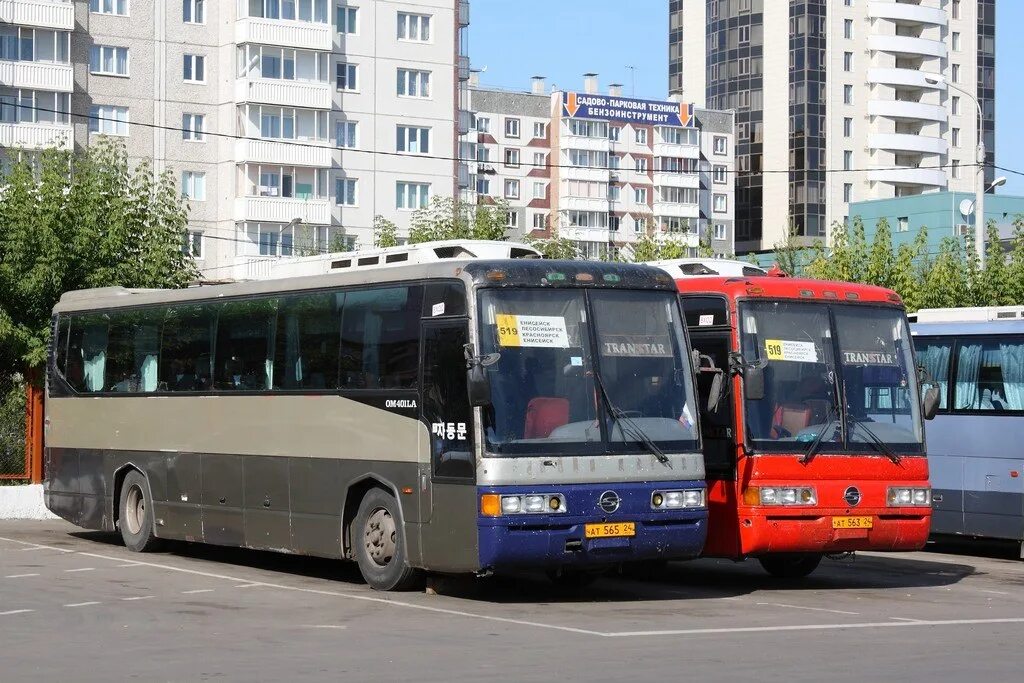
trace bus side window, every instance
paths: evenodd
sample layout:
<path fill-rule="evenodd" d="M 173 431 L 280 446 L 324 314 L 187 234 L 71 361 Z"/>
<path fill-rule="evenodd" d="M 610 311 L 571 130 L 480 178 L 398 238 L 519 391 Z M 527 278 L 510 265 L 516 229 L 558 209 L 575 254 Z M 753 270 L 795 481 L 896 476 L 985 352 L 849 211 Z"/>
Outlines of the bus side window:
<path fill-rule="evenodd" d="M 961 339 L 958 348 L 955 405 L 957 410 L 993 411 L 1024 411 L 1024 339 L 1004 337 L 998 339 L 967 337 Z"/>
<path fill-rule="evenodd" d="M 926 340 L 919 338 L 915 342 L 915 348 L 918 363 L 924 366 L 933 381 L 938 384 L 940 395 L 940 409 L 948 409 L 949 401 L 949 381 L 950 363 L 953 341 Z"/>
<path fill-rule="evenodd" d="M 454 322 L 448 323 L 425 323 L 423 331 L 423 384 L 422 415 L 431 430 L 433 472 L 435 477 L 469 479 L 475 476 L 475 463 L 472 442 L 472 412 L 467 391 L 464 346 L 468 342 L 466 322 Z"/>
<path fill-rule="evenodd" d="M 106 361 L 108 322 L 105 316 L 90 316 L 75 316 L 70 324 L 65 378 L 77 392 L 103 392 Z"/>
<path fill-rule="evenodd" d="M 368 290 L 358 290 L 345 293 L 342 316 L 339 389 L 414 389 L 417 384 L 419 353 L 419 329 L 423 290 L 422 286 L 403 286 Z"/>
<path fill-rule="evenodd" d="M 160 389 L 170 391 L 196 391 L 211 389 L 213 331 L 216 318 L 216 307 L 212 304 L 186 305 L 166 309 L 163 323 L 159 373 Z"/>
<path fill-rule="evenodd" d="M 216 349 L 215 354 L 216 362 L 214 386 L 217 390 L 240 391 L 265 391 L 272 388 L 272 343 L 277 311 L 277 299 L 254 299 L 246 301 L 229 302 L 223 305 L 218 315 Z"/>
<path fill-rule="evenodd" d="M 277 345 L 274 364 L 273 384 L 275 389 L 295 390 L 300 389 L 332 389 L 338 387 L 338 360 L 340 335 L 342 292 L 293 295 L 282 300 L 278 316 Z"/>

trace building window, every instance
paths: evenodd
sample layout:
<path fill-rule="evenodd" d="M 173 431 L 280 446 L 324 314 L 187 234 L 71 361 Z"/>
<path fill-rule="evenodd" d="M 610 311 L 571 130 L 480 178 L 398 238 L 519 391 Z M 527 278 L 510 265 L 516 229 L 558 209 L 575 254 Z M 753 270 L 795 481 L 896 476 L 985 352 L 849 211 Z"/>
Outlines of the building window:
<path fill-rule="evenodd" d="M 533 229 L 538 230 L 542 230 L 546 229 L 547 220 L 547 215 L 542 213 L 534 213 L 532 219 Z"/>
<path fill-rule="evenodd" d="M 347 91 L 352 92 L 357 90 L 358 84 L 358 72 L 357 65 L 340 62 L 336 64 L 336 89 L 340 91 Z"/>
<path fill-rule="evenodd" d="M 536 139 L 540 139 L 545 138 L 546 134 L 546 127 L 545 123 L 541 122 L 535 122 L 533 128 L 533 137 Z"/>
<path fill-rule="evenodd" d="M 647 143 L 647 129 L 640 128 L 635 131 L 635 140 L 637 144 L 646 145 Z"/>
<path fill-rule="evenodd" d="M 727 167 L 723 165 L 713 165 L 713 182 L 716 184 L 725 184 L 727 181 Z"/>
<path fill-rule="evenodd" d="M 129 76 L 129 65 L 128 48 L 102 45 L 95 45 L 90 48 L 90 70 L 91 74 L 125 76 Z"/>
<path fill-rule="evenodd" d="M 951 101 L 951 114 L 955 116 L 960 114 L 960 96 L 952 96 Z"/>
<path fill-rule="evenodd" d="M 344 5 L 336 5 L 336 29 L 339 34 L 357 34 L 358 30 L 358 8 Z"/>
<path fill-rule="evenodd" d="M 182 115 L 182 139 L 192 141 L 205 141 L 205 116 L 200 114 L 190 114 L 186 113 Z"/>
<path fill-rule="evenodd" d="M 482 116 L 477 115 L 476 118 L 476 128 L 477 132 L 484 133 L 489 133 L 489 118 Z"/>
<path fill-rule="evenodd" d="M 94 13 L 123 16 L 128 16 L 128 0 L 90 0 L 90 11 Z"/>
<path fill-rule="evenodd" d="M 853 56 L 853 52 L 844 52 L 844 71 L 848 72 L 852 71 Z"/>
<path fill-rule="evenodd" d="M 716 155 L 727 155 L 727 138 L 724 136 L 714 136 L 713 141 L 713 153 Z"/>
<path fill-rule="evenodd" d="M 506 179 L 504 182 L 504 197 L 507 199 L 519 199 L 520 195 L 520 181 L 517 179 Z"/>
<path fill-rule="evenodd" d="M 740 25 L 738 32 L 738 38 L 739 44 L 746 44 L 750 42 L 750 25 Z"/>
<path fill-rule="evenodd" d="M 844 38 L 849 39 L 853 38 L 853 19 L 844 19 Z"/>
<path fill-rule="evenodd" d="M 843 153 L 843 169 L 848 171 L 853 169 L 852 168 L 853 152 L 850 150 L 845 150 Z"/>
<path fill-rule="evenodd" d="M 397 94 L 401 96 L 423 98 L 430 98 L 430 72 L 424 71 L 398 68 L 397 73 Z"/>
<path fill-rule="evenodd" d="M 853 103 L 853 86 L 848 84 L 843 86 L 843 94 L 844 104 L 848 104 L 848 105 Z"/>
<path fill-rule="evenodd" d="M 535 152 L 533 156 L 533 166 L 537 168 L 541 168 L 546 167 L 547 161 L 546 154 L 542 152 Z"/>
<path fill-rule="evenodd" d="M 422 127 L 412 127 L 399 125 L 397 128 L 397 134 L 396 149 L 400 152 L 406 152 L 414 154 L 429 154 L 430 150 L 430 128 Z"/>
<path fill-rule="evenodd" d="M 505 136 L 511 138 L 520 138 L 520 119 L 516 118 L 505 118 Z"/>
<path fill-rule="evenodd" d="M 427 15 L 414 14 L 403 12 L 398 12 L 397 17 L 397 39 L 402 40 L 420 42 L 430 42 L 430 27 L 431 17 Z"/>
<path fill-rule="evenodd" d="M 634 199 L 635 203 L 640 204 L 647 204 L 647 188 L 634 188 Z"/>
<path fill-rule="evenodd" d="M 635 171 L 638 173 L 648 173 L 648 159 L 644 158 L 635 158 Z"/>
<path fill-rule="evenodd" d="M 714 233 L 713 238 L 717 240 L 723 240 L 727 239 L 727 232 L 725 224 L 719 223 L 715 223 L 713 227 Z"/>
<path fill-rule="evenodd" d="M 960 51 L 960 32 L 952 32 L 951 37 L 952 51 Z"/>
<path fill-rule="evenodd" d="M 898 232 L 909 232 L 909 217 L 903 216 L 905 217 L 898 217 Z"/>
<path fill-rule="evenodd" d="M 356 121 L 338 121 L 336 124 L 336 145 L 340 148 L 355 149 L 358 143 L 357 139 L 358 125 Z"/>
<path fill-rule="evenodd" d="M 518 228 L 518 218 L 519 214 L 515 211 L 508 211 L 506 214 L 506 227 L 511 228 Z"/>
<path fill-rule="evenodd" d="M 187 171 L 182 171 L 182 196 L 194 201 L 205 201 L 206 197 L 205 172 Z"/>
<path fill-rule="evenodd" d="M 616 215 L 610 214 L 608 218 L 608 227 L 609 231 L 616 232 L 619 230 L 621 223 L 621 217 Z"/>
<path fill-rule="evenodd" d="M 543 199 L 545 196 L 546 184 L 543 182 L 533 182 L 533 198 L 538 199 Z"/>
<path fill-rule="evenodd" d="M 956 83 L 960 83 L 960 64 L 953 64 L 951 67 L 951 78 L 952 82 Z"/>
<path fill-rule="evenodd" d="M 642 233 L 646 231 L 647 227 L 647 217 L 636 217 L 634 220 L 634 233 Z"/>
<path fill-rule="evenodd" d="M 183 253 L 197 260 L 203 259 L 203 240 L 204 234 L 202 231 L 188 230 L 184 238 L 183 247 Z"/>
<path fill-rule="evenodd" d="M 610 126 L 608 130 L 608 139 L 612 142 L 618 142 L 620 138 L 621 130 L 621 126 Z"/>
<path fill-rule="evenodd" d="M 97 105 L 90 108 L 89 132 L 111 135 L 125 136 L 129 134 L 129 111 L 127 107 L 123 107 L 107 105 Z"/>
<path fill-rule="evenodd" d="M 506 148 L 504 154 L 504 163 L 506 167 L 513 168 L 519 168 L 520 164 L 520 151 L 515 148 Z"/>
<path fill-rule="evenodd" d="M 336 204 L 340 206 L 348 206 L 352 207 L 357 206 L 357 179 L 353 178 L 337 178 L 335 188 Z"/>
<path fill-rule="evenodd" d="M 950 174 L 953 179 L 960 179 L 960 162 L 956 159 L 951 160 Z"/>
<path fill-rule="evenodd" d="M 953 19 L 960 19 L 960 4 L 961 6 L 960 0 L 952 0 L 952 10 L 951 14 Z"/>
<path fill-rule="evenodd" d="M 843 120 L 843 133 L 844 137 L 848 138 L 852 136 L 853 119 L 849 117 L 845 117 Z"/>
<path fill-rule="evenodd" d="M 852 198 L 852 191 L 853 187 L 852 183 L 844 183 L 843 188 L 843 202 L 847 204 L 851 202 Z"/>
<path fill-rule="evenodd" d="M 725 213 L 728 211 L 727 194 L 716 194 L 713 195 L 713 211 L 716 213 Z"/>
<path fill-rule="evenodd" d="M 205 24 L 205 0 L 183 0 L 183 23 Z"/>
<path fill-rule="evenodd" d="M 201 83 L 205 83 L 205 55 L 185 54 L 183 57 L 183 78 L 185 82 Z"/>
<path fill-rule="evenodd" d="M 486 196 L 490 194 L 490 182 L 489 178 L 477 177 L 476 190 L 477 194 Z"/>
<path fill-rule="evenodd" d="M 956 148 L 960 147 L 960 128 L 951 128 L 951 145 Z"/>
<path fill-rule="evenodd" d="M 608 185 L 607 198 L 610 201 L 619 201 L 621 194 L 621 187 L 617 185 Z M 593 183 L 588 183 L 584 182 L 579 184 L 584 187 L 594 185 Z M 576 193 L 580 196 L 589 196 L 585 191 Z"/>
<path fill-rule="evenodd" d="M 613 154 L 609 156 L 609 165 L 612 170 L 619 170 L 621 166 L 622 155 Z"/>
<path fill-rule="evenodd" d="M 430 185 L 424 183 L 396 182 L 396 208 L 404 210 L 413 210 L 424 208 L 428 205 Z"/>

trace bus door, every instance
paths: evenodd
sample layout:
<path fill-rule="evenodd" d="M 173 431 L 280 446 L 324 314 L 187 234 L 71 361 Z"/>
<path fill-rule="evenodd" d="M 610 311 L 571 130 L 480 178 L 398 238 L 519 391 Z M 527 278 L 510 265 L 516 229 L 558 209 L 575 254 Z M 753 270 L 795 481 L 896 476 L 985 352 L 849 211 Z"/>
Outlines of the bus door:
<path fill-rule="evenodd" d="M 469 342 L 466 318 L 438 321 L 424 321 L 422 329 L 421 388 L 421 419 L 430 432 L 430 487 L 424 498 L 422 537 L 423 560 L 426 565 L 451 571 L 476 569 L 478 562 L 476 487 L 475 482 L 476 467 L 471 408 L 467 392 L 465 346 Z"/>

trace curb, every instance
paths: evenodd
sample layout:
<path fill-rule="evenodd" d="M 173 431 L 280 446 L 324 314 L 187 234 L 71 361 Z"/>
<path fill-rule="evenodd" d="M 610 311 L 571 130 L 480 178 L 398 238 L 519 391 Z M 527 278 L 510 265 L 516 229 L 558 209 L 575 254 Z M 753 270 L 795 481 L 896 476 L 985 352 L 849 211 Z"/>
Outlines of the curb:
<path fill-rule="evenodd" d="M 40 483 L 35 485 L 0 486 L 0 519 L 49 520 L 58 518 L 47 509 L 44 503 L 43 487 Z"/>

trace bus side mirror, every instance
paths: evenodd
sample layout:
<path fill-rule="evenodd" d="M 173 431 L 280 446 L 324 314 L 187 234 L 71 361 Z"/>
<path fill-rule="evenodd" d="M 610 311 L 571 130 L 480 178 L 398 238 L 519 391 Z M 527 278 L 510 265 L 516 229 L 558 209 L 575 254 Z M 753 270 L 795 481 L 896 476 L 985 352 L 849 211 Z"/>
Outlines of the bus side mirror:
<path fill-rule="evenodd" d="M 935 416 L 939 407 L 940 401 L 939 387 L 933 385 L 924 390 L 922 401 L 923 416 L 925 420 L 932 420 Z"/>
<path fill-rule="evenodd" d="M 748 365 L 743 372 L 745 396 L 748 400 L 762 400 L 765 396 L 764 368 L 752 365 Z"/>

